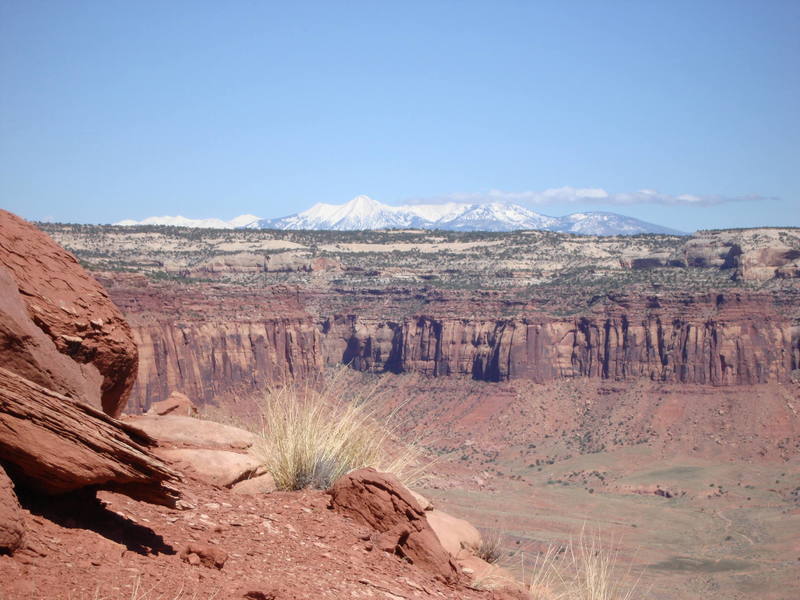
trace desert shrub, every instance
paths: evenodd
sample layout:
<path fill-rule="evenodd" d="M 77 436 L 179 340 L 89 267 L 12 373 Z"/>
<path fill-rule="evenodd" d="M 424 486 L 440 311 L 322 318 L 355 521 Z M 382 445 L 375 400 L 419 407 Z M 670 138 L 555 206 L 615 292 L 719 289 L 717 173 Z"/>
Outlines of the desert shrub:
<path fill-rule="evenodd" d="M 584 527 L 577 539 L 573 539 L 565 546 L 558 548 L 551 546 L 543 553 L 538 553 L 533 561 L 525 558 L 523 552 L 520 559 L 524 582 L 534 600 L 630 600 L 634 596 L 640 577 L 632 577 L 631 569 L 621 570 L 618 566 L 619 551 L 615 548 L 613 543 L 604 542 L 599 532 L 587 533 Z"/>
<path fill-rule="evenodd" d="M 501 531 L 497 528 L 481 531 L 481 543 L 476 552 L 477 556 L 490 564 L 494 564 L 500 559 L 502 555 L 503 537 Z"/>
<path fill-rule="evenodd" d="M 271 473 L 279 490 L 295 490 L 310 488 L 326 489 L 337 479 L 354 469 L 370 466 L 380 471 L 392 473 L 409 485 L 418 480 L 424 470 L 420 465 L 421 454 L 416 444 L 402 444 L 396 438 L 392 426 L 397 410 L 382 419 L 370 401 L 375 391 L 349 398 L 342 391 L 339 377 L 335 376 L 323 385 L 289 385 L 266 394 L 262 406 L 262 424 L 256 451 L 266 467 Z"/>

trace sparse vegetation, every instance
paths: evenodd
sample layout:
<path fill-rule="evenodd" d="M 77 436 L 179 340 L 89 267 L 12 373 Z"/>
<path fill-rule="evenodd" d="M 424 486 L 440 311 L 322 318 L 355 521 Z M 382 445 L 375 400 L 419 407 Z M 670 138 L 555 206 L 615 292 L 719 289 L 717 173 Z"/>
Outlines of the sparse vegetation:
<path fill-rule="evenodd" d="M 421 475 L 425 468 L 420 465 L 421 454 L 415 444 L 403 444 L 393 437 L 392 423 L 396 411 L 381 419 L 370 402 L 371 394 L 347 399 L 338 384 L 341 370 L 323 385 L 290 385 L 267 393 L 263 401 L 261 434 L 257 450 L 279 489 L 296 490 L 307 488 L 326 489 L 337 479 L 353 469 L 370 466 L 380 471 L 393 473 L 407 484 L 413 484 Z"/>
<path fill-rule="evenodd" d="M 481 531 L 481 544 L 477 550 L 476 555 L 492 565 L 501 559 L 503 552 L 503 537 L 499 528 L 494 528 Z"/>
<path fill-rule="evenodd" d="M 617 566 L 619 555 L 614 545 L 603 540 L 599 532 L 588 533 L 584 527 L 577 539 L 572 539 L 566 546 L 558 548 L 551 545 L 543 553 L 538 553 L 532 563 L 520 552 L 520 560 L 524 583 L 534 600 L 628 600 L 634 597 L 640 577 L 633 576 L 631 570 L 621 571 Z"/>

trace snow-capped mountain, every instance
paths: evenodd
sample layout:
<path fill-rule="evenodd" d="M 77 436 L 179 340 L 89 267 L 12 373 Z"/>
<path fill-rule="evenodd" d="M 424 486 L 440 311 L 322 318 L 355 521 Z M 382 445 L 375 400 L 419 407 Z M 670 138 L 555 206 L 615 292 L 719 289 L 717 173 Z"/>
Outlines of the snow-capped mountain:
<path fill-rule="evenodd" d="M 276 219 L 261 219 L 254 215 L 242 215 L 229 221 L 214 218 L 204 219 L 192 219 L 180 216 L 151 217 L 140 221 L 128 220 L 120 221 L 115 225 L 165 225 L 189 227 L 230 229 L 239 228 L 297 230 L 361 230 L 409 228 L 460 231 L 508 231 L 537 229 L 591 235 L 628 235 L 645 233 L 683 234 L 678 231 L 611 212 L 586 212 L 557 217 L 543 215 L 518 204 L 498 202 L 486 203 L 453 202 L 440 204 L 389 206 L 361 194 L 343 205 L 319 203 L 302 212 Z"/>
<path fill-rule="evenodd" d="M 163 216 L 151 217 L 138 221 L 127 219 L 113 224 L 116 225 L 125 226 L 148 225 L 160 225 L 198 228 L 231 229 L 246 227 L 261 220 L 258 216 L 246 214 L 237 217 L 229 221 L 225 221 L 217 218 L 197 219 L 193 219 L 180 216 Z"/>
<path fill-rule="evenodd" d="M 462 203 L 454 202 L 442 204 L 393 206 L 383 204 L 365 196 L 358 196 L 345 204 L 338 205 L 319 203 L 300 213 L 277 219 L 263 219 L 247 226 L 268 229 L 353 230 L 412 228 L 463 231 L 506 231 L 535 229 L 577 233 L 587 235 L 628 235 L 643 233 L 681 234 L 682 232 L 614 213 L 602 212 L 588 212 L 571 214 L 564 217 L 552 217 L 543 215 L 518 204 L 497 202 L 489 203 Z"/>

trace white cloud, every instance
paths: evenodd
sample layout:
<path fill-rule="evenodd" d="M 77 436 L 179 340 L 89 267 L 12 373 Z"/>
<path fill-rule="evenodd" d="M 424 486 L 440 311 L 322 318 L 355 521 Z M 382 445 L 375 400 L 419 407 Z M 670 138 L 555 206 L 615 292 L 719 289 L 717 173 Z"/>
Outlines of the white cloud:
<path fill-rule="evenodd" d="M 632 192 L 611 193 L 601 188 L 579 188 L 565 186 L 558 188 L 552 188 L 541 191 L 533 191 L 511 192 L 493 189 L 487 192 L 471 193 L 457 193 L 431 198 L 415 198 L 408 202 L 412 204 L 423 204 L 447 202 L 469 202 L 474 203 L 507 202 L 536 205 L 584 203 L 589 204 L 626 205 L 650 204 L 684 206 L 709 206 L 733 202 L 771 200 L 775 198 L 754 195 L 742 196 L 701 195 L 689 194 L 670 195 L 650 189 L 643 189 Z"/>

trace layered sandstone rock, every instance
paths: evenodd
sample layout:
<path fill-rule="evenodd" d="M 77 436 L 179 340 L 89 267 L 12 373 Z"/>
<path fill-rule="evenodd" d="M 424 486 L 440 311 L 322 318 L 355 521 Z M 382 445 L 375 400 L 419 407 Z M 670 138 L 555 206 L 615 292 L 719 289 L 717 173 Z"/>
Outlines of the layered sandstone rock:
<path fill-rule="evenodd" d="M 147 415 L 128 417 L 124 421 L 127 426 L 157 440 L 159 446 L 153 452 L 183 474 L 220 487 L 230 487 L 242 481 L 258 477 L 264 474 L 263 462 L 252 448 L 257 437 L 252 433 L 229 425 L 190 417 L 168 414 L 163 416 Z"/>
<path fill-rule="evenodd" d="M 11 302 L 18 293 L 28 316 L 39 330 L 47 336 L 56 350 L 80 365 L 80 369 L 64 369 L 64 360 L 56 359 L 56 372 L 37 375 L 31 380 L 48 385 L 65 394 L 91 403 L 113 416 L 119 415 L 124 407 L 136 374 L 137 351 L 128 325 L 105 291 L 80 265 L 74 256 L 61 248 L 33 225 L 4 210 L 0 210 L 0 266 L 8 272 L 2 282 L 4 303 Z M 40 335 L 26 330 L 4 335 L 5 339 L 18 340 L 11 345 L 7 340 L 0 352 L 6 366 L 28 378 L 32 373 L 34 358 L 19 359 L 20 350 L 29 355 L 41 355 L 40 348 L 52 355 L 51 349 Z M 18 312 L 15 307 L 13 319 L 19 327 Z"/>
<path fill-rule="evenodd" d="M 155 441 L 115 420 L 124 406 L 135 375 L 138 356 L 128 326 L 101 286 L 82 269 L 75 258 L 30 224 L 5 211 L 0 211 L 0 458 L 15 481 L 47 494 L 59 494 L 87 487 L 113 489 L 143 500 L 176 506 L 181 495 L 173 485 L 180 477 L 147 450 Z"/>
<path fill-rule="evenodd" d="M 87 404 L 56 393 L 0 367 L 0 456 L 16 480 L 47 494 L 59 494 L 87 487 L 111 489 L 147 501 L 176 507 L 181 495 L 174 486 L 179 476 L 148 451 L 154 440 Z"/>
<path fill-rule="evenodd" d="M 23 545 L 25 534 L 25 526 L 24 515 L 16 496 L 14 486 L 1 465 L 0 468 L 0 554 L 5 553 L 12 554 Z"/>
<path fill-rule="evenodd" d="M 257 439 L 255 434 L 233 426 L 227 425 L 213 421 L 171 414 L 160 416 L 147 414 L 139 416 L 127 417 L 124 422 L 130 426 L 157 440 L 160 445 L 168 445 L 178 447 L 187 447 L 228 450 L 246 450 L 252 447 Z"/>

